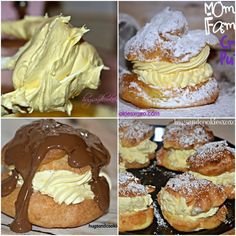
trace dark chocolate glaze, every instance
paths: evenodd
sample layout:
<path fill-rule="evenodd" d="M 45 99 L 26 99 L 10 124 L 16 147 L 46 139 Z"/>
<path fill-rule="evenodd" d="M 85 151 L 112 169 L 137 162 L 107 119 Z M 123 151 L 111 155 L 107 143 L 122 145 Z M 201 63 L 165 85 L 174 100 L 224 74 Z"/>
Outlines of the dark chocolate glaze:
<path fill-rule="evenodd" d="M 2 181 L 2 185 L 1 196 L 4 197 L 8 195 L 15 190 L 17 183 L 18 178 L 18 174 L 15 169 L 12 173 L 12 175 Z"/>
<path fill-rule="evenodd" d="M 99 177 L 100 168 L 109 163 L 110 159 L 109 153 L 103 145 L 98 137 L 83 129 L 74 129 L 73 127 L 57 122 L 54 120 L 38 120 L 22 127 L 16 132 L 15 136 L 8 144 L 4 146 L 3 159 L 6 165 L 13 165 L 15 168 L 12 175 L 8 178 L 2 181 L 2 197 L 9 195 L 16 187 L 18 173 L 22 176 L 24 183 L 21 188 L 15 204 L 16 210 L 16 215 L 14 220 L 10 226 L 11 230 L 15 232 L 26 232 L 31 230 L 32 226 L 28 218 L 28 209 L 30 198 L 33 192 L 32 185 L 32 181 L 35 174 L 41 163 L 50 149 L 60 149 L 65 151 L 68 156 L 68 165 L 74 168 L 81 168 L 87 166 L 91 166 L 92 175 L 91 188 L 95 195 L 94 199 L 98 204 L 99 208 L 104 212 L 106 212 L 109 206 L 109 187 L 107 182 L 104 177 Z"/>

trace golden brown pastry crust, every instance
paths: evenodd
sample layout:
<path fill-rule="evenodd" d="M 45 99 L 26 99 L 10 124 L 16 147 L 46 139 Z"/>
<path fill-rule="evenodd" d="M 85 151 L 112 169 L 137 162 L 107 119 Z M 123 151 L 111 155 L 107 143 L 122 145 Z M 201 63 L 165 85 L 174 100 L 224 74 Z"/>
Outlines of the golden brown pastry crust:
<path fill-rule="evenodd" d="M 208 211 L 213 207 L 217 207 L 223 204 L 226 199 L 225 193 L 221 187 L 214 184 L 210 180 L 199 179 L 195 177 L 189 173 L 185 173 L 170 179 L 169 180 L 166 185 L 161 191 L 166 191 L 170 194 L 177 198 L 184 197 L 188 206 L 196 206 L 204 211 Z"/>
<path fill-rule="evenodd" d="M 126 125 L 122 124 L 119 124 L 119 134 L 121 145 L 124 147 L 131 147 L 136 146 L 141 142 L 147 139 L 150 139 L 154 133 L 154 131 L 153 127 L 141 121 L 137 120 L 133 120 L 131 121 L 126 123 Z"/>
<path fill-rule="evenodd" d="M 153 221 L 154 215 L 154 211 L 152 207 L 149 207 L 148 209 L 141 211 L 130 213 L 123 214 L 119 214 L 119 232 L 132 231 L 144 229 L 151 225 Z"/>
<path fill-rule="evenodd" d="M 152 206 L 148 206 L 147 209 L 143 210 L 123 213 L 119 212 L 119 231 L 121 232 L 139 230 L 146 228 L 151 224 L 152 224 L 154 216 L 154 211 Z M 154 191 L 152 186 L 146 186 L 142 185 L 140 179 L 136 178 L 132 173 L 129 172 L 119 173 L 119 197 L 133 197 L 144 196 L 148 194 L 148 192 Z"/>
<path fill-rule="evenodd" d="M 142 185 L 140 180 L 131 173 L 129 172 L 122 172 L 124 173 L 119 173 L 119 197 L 131 197 L 144 196 L 148 194 L 148 186 L 147 188 L 143 185 Z"/>
<path fill-rule="evenodd" d="M 141 121 L 137 120 L 125 120 L 122 122 L 120 122 L 119 127 L 119 137 L 120 145 L 123 147 L 129 148 L 130 147 L 134 147 L 138 145 L 143 141 L 148 140 L 151 138 L 154 133 L 153 127 Z M 155 157 L 155 152 L 151 153 L 148 153 L 147 160 L 145 163 L 131 162 L 133 163 L 127 162 L 125 158 L 124 159 L 120 153 L 120 156 L 121 162 L 125 164 L 125 168 L 142 168 L 146 167 L 150 164 L 150 160 L 154 159 Z"/>
<path fill-rule="evenodd" d="M 215 176 L 220 175 L 226 172 L 233 172 L 235 169 L 235 159 L 234 150 L 229 148 L 225 142 L 215 142 L 211 143 L 208 143 L 196 150 L 196 153 L 192 155 L 187 159 L 187 163 L 189 164 L 189 169 L 194 172 L 197 172 L 203 175 L 210 176 Z"/>
<path fill-rule="evenodd" d="M 54 228 L 58 227 L 60 228 L 77 227 L 88 223 L 96 219 L 104 214 L 100 209 L 97 203 L 93 200 L 87 199 L 82 202 L 78 204 L 74 204 L 68 205 L 64 204 L 57 204 L 51 197 L 35 192 L 31 197 L 28 210 L 28 214 L 29 220 L 32 224 L 48 228 Z M 12 193 L 7 196 L 2 198 L 2 202 L 1 206 L 2 208 L 2 212 L 12 217 L 16 216 L 15 215 L 15 202 L 17 198 L 20 189 L 18 186 Z M 88 209 L 93 209 L 92 211 Z"/>
<path fill-rule="evenodd" d="M 234 149 L 229 147 L 226 141 L 221 141 L 219 142 L 214 142 L 208 143 L 197 149 L 195 154 L 191 155 L 187 160 L 189 166 L 189 170 L 198 173 L 202 174 L 204 176 L 218 176 L 226 172 L 230 172 L 230 173 L 235 171 L 235 156 Z M 235 185 L 222 185 L 225 191 L 228 199 L 235 199 Z"/>
<path fill-rule="evenodd" d="M 200 124 L 176 124 L 172 122 L 166 126 L 165 132 L 163 136 L 163 138 L 164 148 L 183 149 L 187 150 L 190 149 L 197 147 L 214 140 L 214 135 L 212 131 L 210 130 L 208 126 Z"/>
<path fill-rule="evenodd" d="M 169 150 L 162 147 L 162 148 L 157 151 L 156 156 L 157 164 L 158 166 L 162 166 L 168 169 L 176 171 L 181 171 L 183 172 L 188 170 L 188 168 L 182 167 L 181 168 L 179 167 L 174 166 L 168 158 L 168 156 Z"/>
<path fill-rule="evenodd" d="M 171 89 L 167 90 L 162 89 L 154 88 L 138 79 L 137 75 L 133 73 L 134 74 L 123 74 L 121 79 L 120 86 L 120 95 L 122 99 L 133 104 L 138 107 L 143 108 L 165 108 L 169 109 L 174 108 L 179 108 L 199 106 L 214 103 L 218 97 L 219 93 L 219 89 L 215 78 L 209 78 L 209 80 L 203 83 L 199 83 L 198 85 L 194 86 L 188 86 L 185 88 L 179 88 L 176 90 Z M 203 90 L 205 95 L 204 97 L 200 95 Z M 200 92 L 199 96 L 196 95 Z M 178 102 L 172 102 L 177 100 Z M 185 102 L 180 102 L 182 100 Z M 186 96 L 188 97 L 186 100 Z"/>
<path fill-rule="evenodd" d="M 158 203 L 161 207 L 162 213 L 165 219 L 176 229 L 180 231 L 189 232 L 201 229 L 209 229 L 217 227 L 220 223 L 224 221 L 227 213 L 227 208 L 223 204 L 226 199 L 226 195 L 222 188 L 214 184 L 210 181 L 196 178 L 192 175 L 188 173 L 185 173 L 170 179 L 167 183 L 165 187 L 161 189 L 157 196 Z M 188 207 L 192 207 L 192 209 L 199 209 L 203 212 L 208 212 L 212 208 L 219 207 L 218 211 L 213 215 L 209 217 L 196 219 L 193 221 L 191 221 L 187 214 L 185 218 L 173 214 L 165 209 L 162 204 L 161 193 L 166 192 L 171 195 L 177 199 L 181 197 L 184 198 Z"/>
<path fill-rule="evenodd" d="M 31 197 L 29 205 L 28 212 L 29 221 L 33 224 L 43 227 L 50 228 L 62 228 L 77 227 L 88 223 L 102 216 L 105 212 L 101 211 L 96 201 L 91 199 L 86 199 L 82 202 L 78 204 L 73 204 L 67 205 L 63 203 L 61 204 L 56 203 L 51 197 L 42 194 L 38 192 L 34 192 Z M 37 171 L 52 170 L 67 170 L 78 174 L 82 174 L 92 169 L 89 165 L 82 168 L 73 168 L 68 165 L 68 157 L 65 152 L 59 149 L 52 149 L 46 154 L 45 158 L 39 167 Z M 2 209 L 2 212 L 12 217 L 16 216 L 15 215 L 15 202 L 19 193 L 20 187 L 17 187 L 12 193 L 5 197 L 2 197 L 2 201 L 1 205 Z M 2 179 L 8 176 L 5 172 L 2 176 Z M 88 209 L 93 209 L 92 211 Z"/>
<path fill-rule="evenodd" d="M 153 131 L 153 130 L 150 131 L 142 135 L 144 136 L 141 137 L 136 139 L 134 138 L 125 138 L 124 136 L 120 138 L 120 141 L 123 147 L 132 147 L 136 146 L 143 141 L 147 139 L 150 139 L 152 137 L 154 132 Z"/>
<path fill-rule="evenodd" d="M 195 149 L 200 146 L 215 139 L 212 131 L 210 130 L 208 126 L 199 124 L 176 124 L 173 122 L 167 125 L 163 137 L 163 147 L 157 152 L 156 157 L 157 161 L 157 165 L 163 166 L 168 169 L 176 171 L 183 171 L 183 172 L 188 170 L 187 164 L 186 162 L 186 166 L 175 166 L 168 157 L 171 150 L 190 150 Z"/>
<path fill-rule="evenodd" d="M 222 186 L 222 187 L 224 190 L 226 194 L 228 199 L 235 199 L 235 186 L 229 185 L 225 186 Z"/>
<path fill-rule="evenodd" d="M 217 212 L 216 214 L 210 217 L 206 218 L 199 219 L 195 221 L 186 220 L 179 218 L 181 217 L 176 218 L 175 216 L 164 210 L 162 213 L 164 217 L 168 222 L 171 226 L 179 231 L 186 232 L 190 232 L 195 231 L 200 228 L 201 229 L 211 229 L 215 228 L 221 224 L 225 219 L 226 218 L 227 210 L 226 206 L 223 205 Z"/>
<path fill-rule="evenodd" d="M 180 198 L 181 197 L 185 198 L 186 202 L 188 206 L 193 206 L 197 207 L 201 209 L 205 212 L 209 211 L 212 207 L 217 207 L 223 204 L 226 199 L 226 196 L 223 190 L 219 188 L 215 185 L 212 183 L 209 185 L 201 188 L 195 189 L 191 189 L 191 193 L 187 195 L 184 189 L 177 192 L 167 187 L 166 186 L 164 191 L 166 191 L 172 195 L 176 198 Z"/>

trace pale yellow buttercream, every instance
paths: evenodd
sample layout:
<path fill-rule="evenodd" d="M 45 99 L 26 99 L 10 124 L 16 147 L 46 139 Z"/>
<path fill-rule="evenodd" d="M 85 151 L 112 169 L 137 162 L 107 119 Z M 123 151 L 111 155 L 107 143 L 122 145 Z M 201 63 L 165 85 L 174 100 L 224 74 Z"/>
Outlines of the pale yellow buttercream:
<path fill-rule="evenodd" d="M 14 67 L 13 80 L 15 91 L 2 95 L 2 106 L 10 110 L 14 113 L 18 112 L 23 113 L 27 112 L 30 113 L 34 111 L 44 112 L 61 111 L 70 114 L 72 109 L 72 104 L 69 99 L 78 96 L 84 88 L 97 89 L 100 81 L 100 75 L 101 71 L 104 67 L 103 63 L 96 50 L 93 46 L 86 42 L 80 41 L 84 34 L 89 31 L 85 27 L 77 28 L 72 28 L 69 24 L 70 17 L 56 16 L 58 17 L 48 18 L 45 24 L 41 25 L 30 40 L 11 61 L 8 61 L 8 67 Z"/>
<path fill-rule="evenodd" d="M 154 153 L 157 147 L 157 144 L 148 139 L 139 143 L 138 145 L 130 147 L 123 147 L 120 141 L 119 150 L 120 154 L 123 160 L 128 162 L 130 163 L 137 162 L 141 164 L 147 163 L 146 162 L 149 160 L 148 155 Z"/>
<path fill-rule="evenodd" d="M 211 181 L 215 184 L 218 185 L 229 186 L 227 185 L 234 186 L 235 186 L 235 172 L 226 172 L 222 174 L 215 176 L 209 176 L 203 175 L 199 173 L 191 171 L 189 172 L 197 178 L 202 179 L 206 179 Z"/>
<path fill-rule="evenodd" d="M 47 16 L 41 17 L 43 16 L 25 16 L 24 19 L 12 21 L 2 21 L 1 24 L 1 33 L 2 35 L 13 36 L 19 39 L 22 39 L 29 40 L 33 35 L 40 25 L 44 23 L 49 20 L 50 20 Z M 71 18 L 69 17 L 68 17 L 69 19 Z"/>
<path fill-rule="evenodd" d="M 56 203 L 60 204 L 64 203 L 68 205 L 71 204 L 77 204 L 87 199 L 94 199 L 94 194 L 91 189 L 89 182 L 92 178 L 91 170 L 83 174 L 78 174 L 70 171 L 62 170 L 46 170 L 44 171 L 40 171 L 36 173 L 33 179 L 32 184 L 33 190 L 49 196 L 53 198 Z M 22 185 L 23 183 L 23 179 L 20 177 L 17 184 Z"/>
<path fill-rule="evenodd" d="M 206 218 L 212 216 L 217 212 L 219 208 L 217 207 L 212 207 L 209 211 L 205 212 L 204 212 L 199 208 L 194 208 L 194 207 L 190 205 L 189 207 L 186 203 L 186 202 L 185 198 L 181 197 L 176 198 L 176 197 L 170 194 L 166 191 L 162 189 L 160 193 L 161 204 L 160 205 L 161 209 L 168 212 L 178 218 L 179 217 L 183 219 L 188 220 L 195 221 L 202 218 Z"/>
<path fill-rule="evenodd" d="M 150 207 L 153 201 L 150 194 L 147 194 L 147 195 L 132 197 L 119 197 L 119 212 L 122 213 L 129 213 L 141 211 L 148 209 L 148 207 Z"/>
<path fill-rule="evenodd" d="M 133 66 L 133 70 L 138 76 L 139 80 L 151 85 L 156 86 L 163 88 L 183 88 L 187 86 L 193 86 L 199 83 L 207 81 L 211 77 L 213 73 L 212 67 L 206 62 L 209 55 L 210 49 L 207 45 L 198 55 L 190 59 L 190 61 L 182 63 L 172 63 L 160 61 L 156 62 L 147 62 L 133 61 L 134 65 Z"/>
<path fill-rule="evenodd" d="M 188 168 L 187 162 L 186 162 L 188 157 L 196 152 L 194 149 L 186 150 L 169 149 L 168 151 L 168 155 L 166 157 L 171 166 L 173 166 L 175 168 Z"/>

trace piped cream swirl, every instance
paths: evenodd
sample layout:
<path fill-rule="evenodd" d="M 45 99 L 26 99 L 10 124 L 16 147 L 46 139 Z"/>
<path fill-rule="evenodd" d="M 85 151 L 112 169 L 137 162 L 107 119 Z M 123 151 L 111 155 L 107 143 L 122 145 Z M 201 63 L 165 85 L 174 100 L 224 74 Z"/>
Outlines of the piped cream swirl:
<path fill-rule="evenodd" d="M 89 182 L 92 178 L 92 174 L 91 171 L 88 171 L 83 174 L 78 174 L 70 171 L 62 170 L 46 170 L 42 171 L 36 172 L 32 182 L 33 190 L 42 194 L 47 195 L 53 198 L 56 203 L 60 204 L 64 203 L 67 205 L 72 204 L 76 204 L 80 203 L 86 199 L 94 199 L 94 194 L 91 189 Z M 22 178 L 19 178 L 18 183 L 20 185 L 24 184 Z"/>
<path fill-rule="evenodd" d="M 179 87 L 183 88 L 189 85 L 193 86 L 199 83 L 204 82 L 212 76 L 213 72 L 212 67 L 206 62 L 210 52 L 210 46 L 205 46 L 200 53 L 196 56 L 192 58 L 187 62 L 179 63 L 172 63 L 161 61 L 149 62 L 133 61 L 134 65 L 133 66 L 133 70 L 138 76 L 139 80 L 151 85 L 155 86 L 159 86 L 163 88 L 174 88 Z"/>

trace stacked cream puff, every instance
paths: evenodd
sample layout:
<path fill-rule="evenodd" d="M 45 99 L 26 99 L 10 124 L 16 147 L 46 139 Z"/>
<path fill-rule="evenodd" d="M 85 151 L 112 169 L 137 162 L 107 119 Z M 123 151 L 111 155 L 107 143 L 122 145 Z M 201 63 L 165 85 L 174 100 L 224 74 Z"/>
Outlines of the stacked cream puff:
<path fill-rule="evenodd" d="M 152 199 L 150 194 L 148 194 L 148 188 L 141 184 L 139 179 L 132 174 L 128 172 L 124 172 L 119 174 L 119 232 L 139 230 L 146 228 L 152 224 L 154 216 L 154 212 L 152 204 Z"/>
<path fill-rule="evenodd" d="M 190 30 L 186 19 L 182 13 L 178 11 L 173 11 L 167 8 L 152 18 L 150 22 L 137 32 L 138 33 L 126 43 L 125 50 L 125 58 L 133 64 L 133 69 L 132 73 L 126 73 L 121 76 L 120 96 L 125 100 L 139 107 L 146 108 L 168 108 L 189 107 L 203 105 L 215 102 L 219 93 L 218 85 L 213 75 L 213 71 L 211 65 L 206 62 L 210 52 L 210 47 L 214 46 L 218 43 L 218 39 L 212 34 L 206 35 L 204 30 Z"/>
<path fill-rule="evenodd" d="M 228 199 L 234 199 L 235 195 L 235 150 L 229 147 L 226 141 L 221 141 L 217 142 L 212 142 L 208 143 L 197 149 L 195 153 L 186 160 L 189 166 L 190 173 L 194 175 L 196 178 L 203 179 L 211 180 L 214 184 L 222 186 L 226 194 Z"/>
<path fill-rule="evenodd" d="M 142 168 L 147 166 L 150 164 L 150 160 L 155 158 L 155 151 L 158 145 L 150 140 L 154 132 L 153 127 L 140 121 L 136 120 L 120 120 L 119 127 L 119 149 L 121 164 L 126 168 Z"/>
<path fill-rule="evenodd" d="M 157 152 L 156 157 L 157 161 L 157 165 L 163 166 L 168 169 L 178 171 L 187 171 L 188 167 L 187 158 L 196 152 L 196 148 L 201 146 L 208 142 L 213 141 L 214 137 L 213 133 L 206 125 L 194 124 L 181 124 L 171 123 L 167 125 L 163 136 L 163 147 Z"/>
<path fill-rule="evenodd" d="M 185 173 L 169 180 L 166 185 L 158 194 L 158 202 L 161 208 L 162 213 L 164 217 L 170 225 L 179 231 L 187 232 L 196 231 L 203 229 L 211 229 L 216 227 L 222 223 L 226 219 L 227 209 L 223 204 L 227 197 L 224 191 L 221 187 L 214 184 L 211 181 L 203 179 L 198 179 L 189 173 Z"/>

